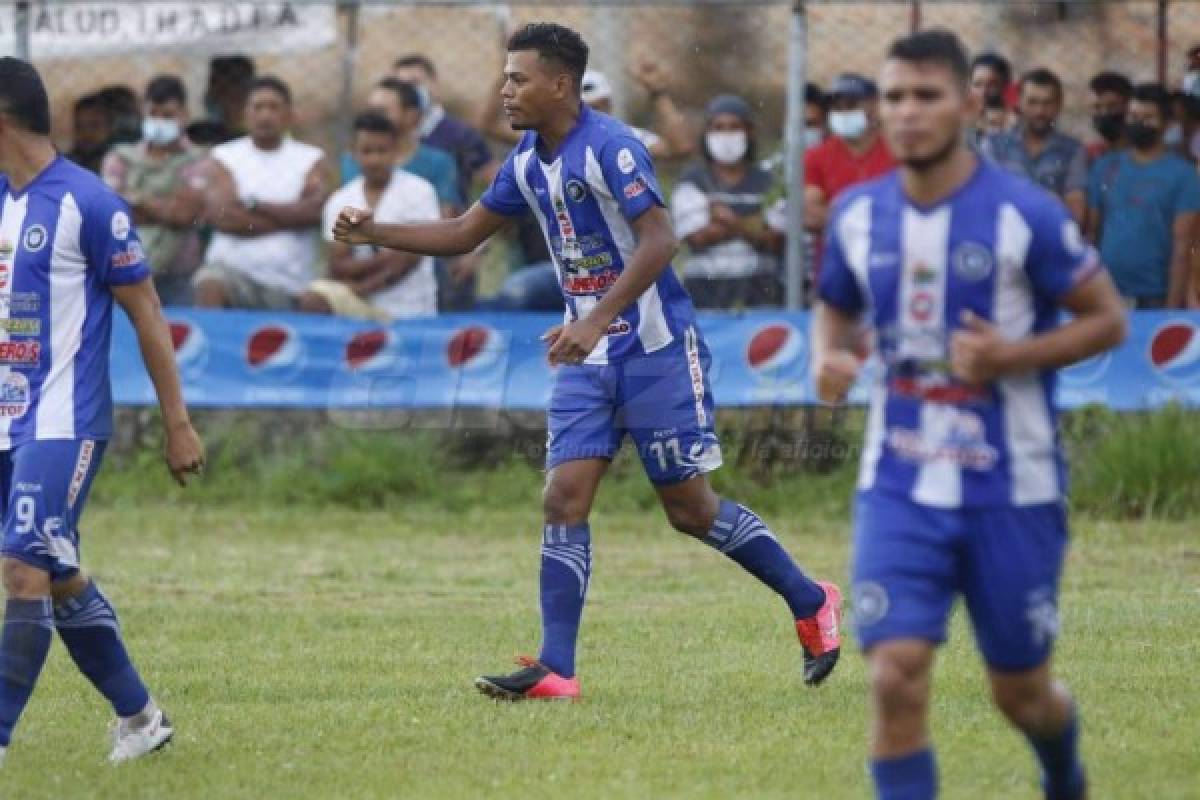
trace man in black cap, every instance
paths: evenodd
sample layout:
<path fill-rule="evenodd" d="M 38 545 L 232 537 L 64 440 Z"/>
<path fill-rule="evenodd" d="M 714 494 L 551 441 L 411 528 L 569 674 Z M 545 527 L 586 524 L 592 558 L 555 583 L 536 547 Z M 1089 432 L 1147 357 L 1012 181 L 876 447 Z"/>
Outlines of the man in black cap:
<path fill-rule="evenodd" d="M 848 187 L 882 175 L 895 167 L 895 162 L 880 133 L 878 111 L 878 89 L 872 81 L 858 74 L 847 73 L 837 77 L 830 88 L 828 123 L 832 136 L 805 154 L 805 227 L 819 233 L 824 227 L 829 206 L 838 195 Z"/>

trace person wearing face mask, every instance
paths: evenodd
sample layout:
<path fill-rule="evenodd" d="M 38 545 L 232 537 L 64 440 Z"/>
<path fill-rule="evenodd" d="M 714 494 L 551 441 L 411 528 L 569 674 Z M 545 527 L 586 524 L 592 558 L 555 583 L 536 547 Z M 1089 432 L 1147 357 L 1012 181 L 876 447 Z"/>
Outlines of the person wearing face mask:
<path fill-rule="evenodd" d="M 1088 157 L 1093 163 L 1102 156 L 1111 151 L 1123 148 L 1126 144 L 1124 133 L 1125 118 L 1133 95 L 1133 85 L 1129 78 L 1122 74 L 1114 72 L 1101 72 L 1092 77 L 1089 83 L 1089 88 L 1092 94 L 1091 110 L 1093 127 L 1100 138 L 1087 145 Z"/>
<path fill-rule="evenodd" d="M 895 167 L 895 162 L 879 130 L 878 107 L 878 93 L 875 83 L 860 75 L 844 74 L 836 78 L 830 89 L 828 122 L 831 136 L 805 154 L 805 228 L 818 233 L 824 228 L 830 204 L 847 188 L 882 175 Z"/>
<path fill-rule="evenodd" d="M 1094 164 L 1089 175 L 1087 234 L 1098 244 L 1104 263 L 1108 265 L 1119 291 L 1131 307 L 1140 309 L 1183 308 L 1187 303 L 1191 250 L 1196 238 L 1196 224 L 1200 216 L 1200 179 L 1194 166 L 1166 148 L 1163 135 L 1170 121 L 1171 94 L 1159 84 L 1149 83 L 1135 87 L 1125 126 L 1128 149 L 1107 154 Z"/>
<path fill-rule="evenodd" d="M 1085 193 L 1088 179 L 1086 151 L 1080 141 L 1057 130 L 1057 120 L 1062 107 L 1063 87 L 1057 75 L 1048 69 L 1041 68 L 1030 71 L 1021 77 L 1019 99 L 1020 123 L 1012 130 L 985 137 L 980 146 L 981 154 L 1010 171 L 1041 185 L 1062 200 L 1078 224 L 1083 224 L 1086 205 Z"/>
<path fill-rule="evenodd" d="M 204 199 L 203 152 L 192 144 L 184 133 L 188 120 L 186 89 L 181 80 L 173 75 L 159 75 L 148 83 L 143 96 L 142 142 L 117 146 L 104 159 L 101 175 L 106 184 L 123 197 L 132 208 L 159 296 L 165 305 L 187 305 L 191 303 L 191 276 L 199 265 L 202 253 L 197 223 L 202 214 Z"/>
<path fill-rule="evenodd" d="M 774 305 L 780 301 L 779 259 L 784 236 L 764 223 L 764 204 L 774 182 L 770 174 L 756 165 L 753 118 L 749 104 L 740 96 L 722 95 L 712 99 L 706 110 L 706 126 L 701 143 L 703 161 L 683 173 L 672 197 L 671 209 L 677 235 L 688 244 L 690 254 L 683 268 L 685 286 L 696 307 L 722 309 Z"/>

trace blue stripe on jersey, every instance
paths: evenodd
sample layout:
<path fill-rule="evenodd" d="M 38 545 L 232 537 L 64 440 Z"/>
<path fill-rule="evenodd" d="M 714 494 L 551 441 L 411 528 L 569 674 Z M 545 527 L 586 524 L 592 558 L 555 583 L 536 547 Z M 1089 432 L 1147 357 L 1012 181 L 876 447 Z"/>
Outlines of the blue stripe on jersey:
<path fill-rule="evenodd" d="M 628 127 L 612 118 L 583 106 L 577 124 L 555 153 L 540 152 L 538 135 L 529 131 L 510 155 L 480 202 L 495 213 L 514 217 L 531 210 L 541 227 L 557 271 L 569 321 L 586 315 L 619 277 L 636 248 L 632 222 L 652 208 L 665 205 L 648 152 Z M 661 349 L 679 337 L 695 321 L 691 302 L 669 264 L 655 283 L 633 304 L 621 312 L 586 363 L 604 364 Z"/>
<path fill-rule="evenodd" d="M 849 314 L 863 313 L 876 335 L 877 372 L 860 475 L 859 487 L 903 493 L 919 504 L 948 508 L 1048 503 L 1061 499 L 1065 490 L 1065 470 L 1057 439 L 1053 372 L 1005 377 L 984 388 L 962 385 L 949 373 L 949 346 L 965 310 L 992 321 L 1006 338 L 1018 339 L 1051 329 L 1057 322 L 1059 298 L 1100 269 L 1098 258 L 1060 203 L 1039 186 L 982 162 L 967 183 L 934 207 L 918 207 L 907 199 L 897 173 L 852 189 L 837 200 L 826 236 L 827 246 L 819 289 L 821 300 Z"/>
<path fill-rule="evenodd" d="M 136 283 L 150 276 L 128 206 L 93 174 L 59 156 L 24 189 L 13 193 L 5 176 L 0 175 L 0 356 L 0 450 L 34 439 L 108 438 L 112 432 L 112 410 L 109 370 L 112 299 L 110 286 Z"/>

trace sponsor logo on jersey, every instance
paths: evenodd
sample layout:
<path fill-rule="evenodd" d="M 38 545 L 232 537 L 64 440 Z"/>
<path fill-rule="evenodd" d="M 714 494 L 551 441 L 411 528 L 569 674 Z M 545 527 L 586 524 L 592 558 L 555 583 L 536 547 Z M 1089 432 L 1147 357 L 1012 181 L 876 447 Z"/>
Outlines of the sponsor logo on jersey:
<path fill-rule="evenodd" d="M 113 238 L 119 241 L 125 241 L 128 237 L 131 231 L 131 222 L 129 216 L 123 211 L 116 211 L 111 218 L 111 231 Z"/>
<path fill-rule="evenodd" d="M 15 249 L 11 241 L 0 239 L 0 260 L 7 259 L 13 255 Z"/>
<path fill-rule="evenodd" d="M 94 452 L 95 444 L 93 440 L 84 440 L 81 444 L 77 460 L 68 489 L 67 504 L 68 509 L 73 508 L 85 482 L 91 465 Z"/>
<path fill-rule="evenodd" d="M 802 383 L 805 379 L 806 353 L 806 341 L 804 335 L 788 322 L 773 322 L 760 327 L 752 336 L 746 348 L 745 359 L 752 372 L 764 379 L 792 383 Z"/>
<path fill-rule="evenodd" d="M 617 165 L 620 171 L 625 174 L 632 174 L 636 168 L 636 161 L 630 149 L 628 148 L 623 148 L 618 152 Z"/>
<path fill-rule="evenodd" d="M 135 240 L 129 243 L 125 250 L 114 253 L 111 258 L 111 263 L 113 268 L 126 268 L 136 266 L 142 264 L 145 260 L 145 255 L 141 243 Z"/>
<path fill-rule="evenodd" d="M 625 198 L 631 200 L 636 198 L 645 193 L 648 189 L 648 185 L 642 176 L 639 175 L 624 187 L 623 192 Z"/>
<path fill-rule="evenodd" d="M 0 289 L 7 288 L 11 280 L 11 265 L 4 263 L 0 263 Z"/>
<path fill-rule="evenodd" d="M 632 328 L 631 324 L 625 319 L 619 316 L 608 326 L 607 335 L 625 335 L 631 332 Z"/>
<path fill-rule="evenodd" d="M 888 594 L 882 585 L 876 582 L 867 581 L 855 584 L 853 588 L 854 606 L 854 618 L 857 625 L 864 626 L 872 625 L 881 621 L 887 614 L 890 604 Z"/>
<path fill-rule="evenodd" d="M 18 372 L 9 372 L 0 383 L 0 418 L 13 419 L 23 416 L 29 408 L 31 400 L 31 392 L 29 382 L 26 376 Z M 36 489 L 41 489 L 40 484 Z"/>
<path fill-rule="evenodd" d="M 606 291 L 617 282 L 620 274 L 617 270 L 606 270 L 598 272 L 578 275 L 574 274 L 564 275 L 562 285 L 565 292 L 572 295 L 589 295 Z"/>
<path fill-rule="evenodd" d="M 1177 385 L 1191 385 L 1200 380 L 1200 330 L 1194 322 L 1177 319 L 1164 323 L 1152 335 L 1149 347 L 1148 358 L 1154 371 L 1167 382 Z"/>
<path fill-rule="evenodd" d="M 955 273 L 960 279 L 970 282 L 978 282 L 987 278 L 993 270 L 994 260 L 990 251 L 982 245 L 974 242 L 966 242 L 959 245 L 954 251 L 951 257 L 951 262 Z"/>
<path fill-rule="evenodd" d="M 943 406 L 945 413 L 949 415 L 939 427 L 939 435 L 912 428 L 894 427 L 888 430 L 886 436 L 888 446 L 902 459 L 916 463 L 946 460 L 963 468 L 981 471 L 991 470 L 998 461 L 998 450 L 986 440 L 986 430 L 982 418 L 976 413 Z"/>
<path fill-rule="evenodd" d="M 304 366 L 305 352 L 301 339 L 290 326 L 280 323 L 270 323 L 257 328 L 246 341 L 245 354 L 246 363 L 255 373 L 280 379 L 291 377 Z"/>
<path fill-rule="evenodd" d="M 918 322 L 924 323 L 929 321 L 933 314 L 935 303 L 933 295 L 925 291 L 916 291 L 911 298 L 909 308 L 911 317 Z"/>
<path fill-rule="evenodd" d="M 500 335 L 492 328 L 482 325 L 471 325 L 455 331 L 449 338 L 445 353 L 448 365 L 453 368 L 467 370 L 480 370 L 494 365 L 499 361 L 504 349 Z"/>
<path fill-rule="evenodd" d="M 37 252 L 44 248 L 47 243 L 49 238 L 46 228 L 40 224 L 36 224 L 25 230 L 22 240 L 25 250 L 32 253 Z"/>
<path fill-rule="evenodd" d="M 939 278 L 939 274 L 937 270 L 925 264 L 919 262 L 914 266 L 913 273 L 913 285 L 919 287 L 926 287 L 931 286 L 937 283 Z"/>
<path fill-rule="evenodd" d="M 41 309 L 40 296 L 34 292 L 13 292 L 6 295 L 0 295 L 0 312 L 6 311 L 10 313 L 37 313 Z M 8 269 L 7 265 L 0 264 L 0 274 L 5 273 Z"/>
<path fill-rule="evenodd" d="M 35 340 L 15 340 L 0 342 L 0 364 L 6 365 L 23 366 L 36 365 L 40 363 L 41 343 Z"/>
<path fill-rule="evenodd" d="M 566 183 L 565 187 L 566 195 L 572 202 L 581 203 L 587 197 L 588 191 L 584 183 L 576 179 L 572 179 Z"/>

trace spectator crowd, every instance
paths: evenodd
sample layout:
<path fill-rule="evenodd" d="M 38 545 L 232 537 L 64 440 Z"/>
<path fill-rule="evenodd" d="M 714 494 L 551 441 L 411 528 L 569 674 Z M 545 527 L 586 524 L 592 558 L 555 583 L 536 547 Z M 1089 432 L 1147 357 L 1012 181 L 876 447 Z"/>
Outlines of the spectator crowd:
<path fill-rule="evenodd" d="M 353 121 L 347 152 L 331 154 L 291 136 L 295 113 L 290 87 L 275 76 L 257 74 L 253 60 L 240 55 L 212 58 L 201 119 L 191 119 L 188 94 L 180 77 L 160 74 L 139 92 L 112 86 L 77 99 L 70 159 L 96 172 L 128 201 L 139 224 L 160 296 L 169 305 L 302 311 L 384 321 L 465 309 L 560 310 L 554 267 L 535 219 L 520 219 L 509 235 L 507 274 L 494 297 L 479 297 L 477 280 L 486 252 L 446 260 L 331 242 L 332 220 L 344 205 L 371 208 L 382 223 L 429 220 L 461 213 L 496 174 L 499 154 L 516 136 L 501 115 L 499 88 L 471 121 L 454 117 L 443 106 L 436 64 L 421 54 L 401 56 L 373 87 Z M 1200 171 L 1200 49 L 1199 45 L 1188 52 L 1188 72 L 1177 90 L 1104 71 L 1089 80 L 1092 132 L 1085 138 L 1074 137 L 1058 125 L 1067 99 L 1061 76 L 1038 65 L 1018 74 L 1000 53 L 981 53 L 973 61 L 970 87 L 980 114 L 968 137 L 977 154 L 1057 194 L 1099 251 L 1131 309 L 1200 308 Z M 895 166 L 880 130 L 878 88 L 866 75 L 841 74 L 826 88 L 809 84 L 805 96 L 803 230 L 788 231 L 780 170 L 779 132 L 763 131 L 751 102 L 735 94 L 717 95 L 700 111 L 681 109 L 672 96 L 669 70 L 654 61 L 636 63 L 631 76 L 648 98 L 654 129 L 632 129 L 674 178 L 669 205 L 684 251 L 677 265 L 698 308 L 729 309 L 778 306 L 783 298 L 783 256 L 787 235 L 803 236 L 809 262 L 819 268 L 823 228 L 831 203 L 851 185 L 878 177 Z M 585 103 L 611 113 L 613 88 L 608 76 L 590 69 L 582 82 Z"/>

